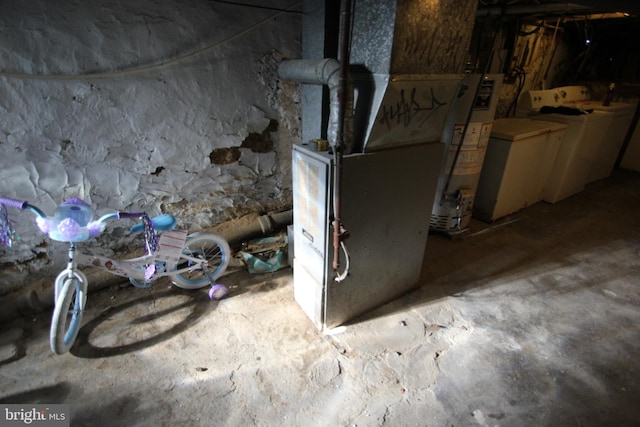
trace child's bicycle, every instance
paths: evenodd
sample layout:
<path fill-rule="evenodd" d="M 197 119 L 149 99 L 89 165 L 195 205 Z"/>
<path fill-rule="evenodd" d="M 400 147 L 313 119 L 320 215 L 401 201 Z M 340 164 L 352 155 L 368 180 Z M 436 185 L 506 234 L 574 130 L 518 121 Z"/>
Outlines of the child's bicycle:
<path fill-rule="evenodd" d="M 188 235 L 186 231 L 175 228 L 176 220 L 172 215 L 164 214 L 151 218 L 145 212 L 112 212 L 92 221 L 93 213 L 89 205 L 77 198 L 68 200 L 58 207 L 53 217 L 49 217 L 40 209 L 26 202 L 0 197 L 0 242 L 10 247 L 16 241 L 16 234 L 9 220 L 6 206 L 30 211 L 36 215 L 36 222 L 40 230 L 54 240 L 69 243 L 68 266 L 55 278 L 54 297 L 54 307 L 50 335 L 50 347 L 55 354 L 63 354 L 71 348 L 78 334 L 87 297 L 88 281 L 84 273 L 78 269 L 79 265 L 96 267 L 127 278 L 136 287 L 147 288 L 157 279 L 168 276 L 176 286 L 186 289 L 198 289 L 210 284 L 209 297 L 216 300 L 224 297 L 229 291 L 224 285 L 216 284 L 215 280 L 222 275 L 228 266 L 230 258 L 230 247 L 226 240 L 214 232 L 201 232 Z M 145 255 L 130 259 L 118 260 L 103 256 L 80 252 L 75 243 L 85 241 L 100 234 L 105 229 L 107 219 L 127 219 L 142 220 L 131 228 L 131 232 L 143 232 L 144 237 Z"/>

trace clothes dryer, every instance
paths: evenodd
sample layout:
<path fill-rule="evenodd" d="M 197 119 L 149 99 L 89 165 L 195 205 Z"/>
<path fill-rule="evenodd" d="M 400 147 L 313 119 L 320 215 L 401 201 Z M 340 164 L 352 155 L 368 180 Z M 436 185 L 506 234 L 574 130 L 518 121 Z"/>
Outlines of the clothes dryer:
<path fill-rule="evenodd" d="M 588 112 L 569 106 L 562 106 L 567 94 L 557 89 L 530 91 L 522 94 L 518 104 L 517 115 L 537 120 L 559 123 L 566 125 L 564 137 L 555 162 L 551 168 L 550 176 L 545 187 L 542 200 L 549 203 L 555 203 L 583 191 L 588 179 L 600 141 L 605 137 L 607 116 L 596 112 Z"/>
<path fill-rule="evenodd" d="M 586 87 L 578 86 L 566 86 L 557 88 L 562 100 L 562 105 L 575 107 L 581 110 L 592 111 L 605 117 L 599 124 L 605 128 L 594 131 L 603 136 L 597 140 L 592 155 L 593 161 L 587 177 L 587 184 L 610 176 L 612 172 L 630 126 L 636 108 L 636 104 L 617 102 L 612 102 L 606 106 L 599 100 L 593 100 L 589 91 Z"/>

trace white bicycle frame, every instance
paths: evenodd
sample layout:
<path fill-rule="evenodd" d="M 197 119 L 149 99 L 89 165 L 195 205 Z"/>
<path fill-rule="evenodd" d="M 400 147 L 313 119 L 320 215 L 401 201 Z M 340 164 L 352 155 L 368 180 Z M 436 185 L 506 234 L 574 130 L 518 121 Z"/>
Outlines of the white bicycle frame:
<path fill-rule="evenodd" d="M 158 249 L 152 253 L 129 259 L 118 259 L 77 251 L 72 256 L 70 250 L 70 257 L 74 262 L 74 268 L 80 265 L 96 267 L 117 275 L 130 278 L 140 282 L 150 282 L 162 277 L 191 272 L 199 269 L 207 271 L 203 266 L 206 262 L 199 258 L 184 254 L 183 250 L 188 236 L 185 230 L 174 229 L 165 231 L 159 236 Z M 176 268 L 180 260 L 186 261 L 186 266 L 180 269 Z"/>

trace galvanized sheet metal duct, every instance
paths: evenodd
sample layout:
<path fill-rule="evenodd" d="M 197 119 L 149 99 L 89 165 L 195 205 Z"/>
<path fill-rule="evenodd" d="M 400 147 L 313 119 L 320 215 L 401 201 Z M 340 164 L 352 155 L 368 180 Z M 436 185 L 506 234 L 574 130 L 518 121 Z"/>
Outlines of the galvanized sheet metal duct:
<path fill-rule="evenodd" d="M 353 29 L 351 60 L 353 86 L 356 90 L 354 118 L 354 143 L 360 151 L 370 151 L 393 145 L 438 141 L 443 128 L 443 123 L 462 77 L 471 39 L 477 5 L 473 2 L 462 2 L 450 0 L 359 0 L 355 3 Z"/>
<path fill-rule="evenodd" d="M 340 85 L 340 65 L 338 61 L 334 59 L 327 58 L 323 59 L 311 59 L 289 60 L 281 62 L 278 68 L 279 76 L 284 79 L 295 81 L 301 83 L 326 85 L 329 89 L 330 93 L 330 114 L 327 132 L 327 138 L 331 146 L 334 147 L 339 143 L 338 138 L 338 134 L 340 122 L 339 113 L 340 102 L 338 94 Z"/>

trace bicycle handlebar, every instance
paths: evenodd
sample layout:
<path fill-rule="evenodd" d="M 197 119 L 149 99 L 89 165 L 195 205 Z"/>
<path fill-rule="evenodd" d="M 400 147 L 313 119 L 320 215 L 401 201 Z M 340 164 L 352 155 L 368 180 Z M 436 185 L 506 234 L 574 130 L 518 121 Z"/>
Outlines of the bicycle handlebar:
<path fill-rule="evenodd" d="M 0 204 L 22 210 L 29 210 L 41 218 L 45 218 L 46 214 L 42 210 L 37 207 L 30 204 L 26 201 L 21 201 L 4 197 L 0 197 Z"/>
<path fill-rule="evenodd" d="M 119 219 L 138 219 L 146 215 L 148 215 L 144 212 L 117 212 L 118 218 Z"/>
<path fill-rule="evenodd" d="M 0 204 L 1 204 L 19 209 L 24 210 L 28 204 L 28 202 L 24 201 L 20 201 L 13 199 L 2 197 L 0 197 Z"/>
<path fill-rule="evenodd" d="M 22 201 L 14 199 L 3 197 L 0 196 L 0 204 L 22 210 L 30 210 L 44 219 L 47 215 L 40 209 L 30 204 L 26 201 Z M 104 215 L 98 219 L 98 222 L 104 222 L 109 219 L 113 218 L 120 219 L 139 219 L 147 214 L 144 212 L 119 212 L 115 212 Z"/>
<path fill-rule="evenodd" d="M 0 205 L 7 206 L 22 210 L 29 210 L 38 216 L 36 222 L 41 232 L 49 235 L 52 239 L 60 241 L 81 241 L 98 235 L 104 230 L 105 222 L 110 219 L 143 219 L 143 229 L 150 240 L 155 234 L 154 229 L 154 225 L 146 212 L 120 212 L 116 211 L 105 215 L 94 221 L 85 224 L 76 222 L 74 218 L 70 216 L 69 218 L 48 217 L 43 211 L 35 206 L 31 205 L 27 202 L 0 196 Z M 156 246 L 153 241 L 146 246 Z"/>

